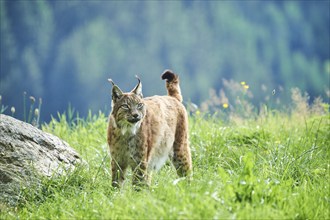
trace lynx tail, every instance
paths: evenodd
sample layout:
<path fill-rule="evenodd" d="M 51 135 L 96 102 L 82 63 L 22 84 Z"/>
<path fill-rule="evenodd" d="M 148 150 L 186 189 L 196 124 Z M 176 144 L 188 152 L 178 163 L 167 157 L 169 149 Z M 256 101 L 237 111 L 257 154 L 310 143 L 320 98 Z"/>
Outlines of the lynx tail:
<path fill-rule="evenodd" d="M 182 102 L 183 98 L 182 99 L 181 90 L 179 84 L 179 76 L 172 71 L 170 70 L 165 70 L 162 75 L 161 77 L 164 81 L 166 78 L 166 85 L 167 91 L 169 96 L 171 96 L 175 98 L 179 101 Z"/>

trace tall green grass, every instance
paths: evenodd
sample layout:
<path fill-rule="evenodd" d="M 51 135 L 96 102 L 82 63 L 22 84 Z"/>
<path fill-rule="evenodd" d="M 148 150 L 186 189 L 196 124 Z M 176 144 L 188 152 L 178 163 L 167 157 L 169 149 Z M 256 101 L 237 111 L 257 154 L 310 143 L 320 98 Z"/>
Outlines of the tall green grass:
<path fill-rule="evenodd" d="M 123 189 L 119 190 L 111 188 L 110 157 L 106 141 L 107 116 L 102 113 L 91 115 L 84 119 L 67 114 L 60 114 L 48 124 L 43 126 L 42 130 L 55 134 L 66 141 L 78 152 L 88 164 L 77 168 L 73 173 L 66 176 L 42 179 L 40 183 L 28 188 L 22 189 L 16 206 L 2 208 L 0 219 L 151 219 L 290 219 L 330 219 L 330 197 L 329 181 L 330 177 L 330 150 L 329 115 L 304 117 L 298 114 L 286 114 L 277 112 L 255 119 L 247 119 L 240 123 L 224 123 L 216 116 L 198 113 L 190 117 L 190 138 L 194 170 L 194 179 L 190 182 L 178 178 L 173 167 L 169 163 L 154 175 L 151 187 L 138 192 L 131 189 L 130 172 Z"/>

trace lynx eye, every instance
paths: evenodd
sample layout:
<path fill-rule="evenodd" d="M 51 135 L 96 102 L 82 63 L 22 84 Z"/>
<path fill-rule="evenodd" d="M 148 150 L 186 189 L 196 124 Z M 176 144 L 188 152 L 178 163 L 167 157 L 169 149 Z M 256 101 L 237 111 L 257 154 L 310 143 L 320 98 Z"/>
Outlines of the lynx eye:
<path fill-rule="evenodd" d="M 144 105 L 143 103 L 139 103 L 137 106 L 138 109 L 142 109 Z"/>
<path fill-rule="evenodd" d="M 122 106 L 121 104 L 121 108 L 125 110 L 129 110 L 129 106 L 127 104 L 123 104 Z"/>

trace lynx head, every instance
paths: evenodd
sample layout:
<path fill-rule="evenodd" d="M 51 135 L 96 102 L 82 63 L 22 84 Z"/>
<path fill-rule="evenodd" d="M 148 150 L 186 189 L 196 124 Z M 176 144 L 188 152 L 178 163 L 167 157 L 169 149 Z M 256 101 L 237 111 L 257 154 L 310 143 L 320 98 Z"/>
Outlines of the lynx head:
<path fill-rule="evenodd" d="M 111 114 L 112 118 L 109 120 L 114 120 L 113 123 L 114 127 L 117 127 L 121 129 L 122 135 L 129 131 L 133 134 L 135 134 L 138 128 L 139 128 L 146 113 L 146 109 L 145 105 L 143 101 L 142 89 L 142 85 L 140 80 L 137 76 L 138 83 L 134 89 L 131 92 L 125 93 L 116 85 L 114 83 L 111 79 L 107 79 L 112 85 L 112 110 Z"/>

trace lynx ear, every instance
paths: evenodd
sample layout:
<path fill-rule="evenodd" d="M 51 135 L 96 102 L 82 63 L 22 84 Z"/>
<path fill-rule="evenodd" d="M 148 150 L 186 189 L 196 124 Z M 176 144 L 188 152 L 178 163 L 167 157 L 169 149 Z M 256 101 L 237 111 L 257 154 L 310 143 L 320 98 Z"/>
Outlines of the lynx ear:
<path fill-rule="evenodd" d="M 143 98 L 142 89 L 142 85 L 141 81 L 137 75 L 135 76 L 138 80 L 138 83 L 135 88 L 130 92 L 133 93 L 141 97 L 142 98 Z"/>
<path fill-rule="evenodd" d="M 118 102 L 116 101 L 118 100 L 122 97 L 123 93 L 120 88 L 116 85 L 114 83 L 112 80 L 113 79 L 108 79 L 108 80 L 112 85 L 113 86 L 112 91 L 112 99 L 114 102 Z"/>

